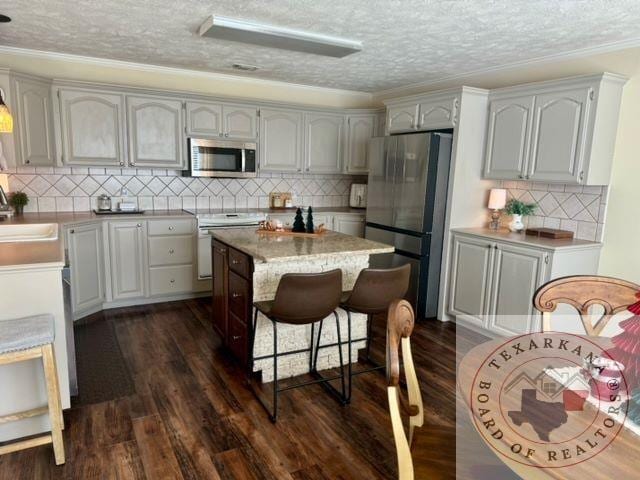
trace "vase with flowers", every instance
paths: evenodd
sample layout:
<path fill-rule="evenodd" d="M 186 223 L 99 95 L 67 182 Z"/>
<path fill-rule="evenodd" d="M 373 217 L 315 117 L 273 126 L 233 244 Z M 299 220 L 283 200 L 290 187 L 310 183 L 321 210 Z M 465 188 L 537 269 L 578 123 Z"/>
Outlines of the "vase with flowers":
<path fill-rule="evenodd" d="M 505 213 L 512 216 L 512 220 L 509 224 L 509 229 L 513 232 L 517 232 L 522 231 L 525 227 L 523 223 L 523 217 L 532 215 L 537 207 L 536 203 L 525 203 L 516 199 L 510 199 L 505 206 Z"/>

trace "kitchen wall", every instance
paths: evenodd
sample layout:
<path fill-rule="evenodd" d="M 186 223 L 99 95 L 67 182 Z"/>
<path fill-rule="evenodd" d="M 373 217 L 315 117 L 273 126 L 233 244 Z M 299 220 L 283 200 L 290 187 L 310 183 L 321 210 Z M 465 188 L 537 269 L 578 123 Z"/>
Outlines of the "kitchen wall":
<path fill-rule="evenodd" d="M 133 202 L 141 209 L 149 210 L 184 209 L 221 209 L 268 208 L 269 193 L 273 191 L 291 191 L 295 197 L 293 203 L 318 207 L 335 207 L 348 206 L 350 184 L 355 181 L 367 181 L 363 178 L 344 175 L 268 174 L 264 173 L 254 179 L 209 179 L 182 177 L 178 171 L 150 169 L 17 167 L 7 171 L 10 191 L 25 191 L 31 200 L 25 211 L 29 212 L 72 211 L 88 211 L 96 207 L 97 197 L 103 193 L 113 197 L 114 203 L 121 200 Z"/>
<path fill-rule="evenodd" d="M 605 186 L 582 186 L 549 184 L 521 181 L 504 181 L 501 186 L 507 189 L 508 198 L 515 198 L 524 202 L 537 204 L 536 213 L 524 220 L 526 226 L 533 227 L 539 227 L 558 228 L 574 232 L 576 238 L 594 241 L 602 241 L 606 214 L 609 188 Z M 510 221 L 510 217 L 505 217 L 502 222 L 506 224 Z"/>

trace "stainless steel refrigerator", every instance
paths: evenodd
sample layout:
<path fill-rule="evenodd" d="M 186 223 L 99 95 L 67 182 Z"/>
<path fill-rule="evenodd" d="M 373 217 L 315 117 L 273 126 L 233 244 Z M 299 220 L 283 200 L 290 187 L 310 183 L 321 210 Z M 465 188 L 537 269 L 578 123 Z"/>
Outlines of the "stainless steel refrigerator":
<path fill-rule="evenodd" d="M 395 253 L 373 256 L 370 263 L 373 268 L 385 268 L 410 263 L 412 268 L 410 289 L 407 298 L 413 303 L 418 318 L 436 317 L 437 309 L 444 225 L 451 153 L 452 135 L 448 133 L 416 133 L 373 138 L 369 145 L 369 170 L 366 221 L 366 238 L 396 246 Z"/>

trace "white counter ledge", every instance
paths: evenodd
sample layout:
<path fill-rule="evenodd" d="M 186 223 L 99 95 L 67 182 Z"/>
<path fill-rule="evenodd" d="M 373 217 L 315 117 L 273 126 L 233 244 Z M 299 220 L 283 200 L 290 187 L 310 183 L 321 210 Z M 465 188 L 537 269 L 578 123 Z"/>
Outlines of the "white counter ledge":
<path fill-rule="evenodd" d="M 550 250 L 565 250 L 596 249 L 602 248 L 602 243 L 592 241 L 577 239 L 554 239 L 528 235 L 524 233 L 515 233 L 505 229 L 501 229 L 496 231 L 488 228 L 455 228 L 451 230 L 454 233 L 466 234 L 506 242 Z"/>

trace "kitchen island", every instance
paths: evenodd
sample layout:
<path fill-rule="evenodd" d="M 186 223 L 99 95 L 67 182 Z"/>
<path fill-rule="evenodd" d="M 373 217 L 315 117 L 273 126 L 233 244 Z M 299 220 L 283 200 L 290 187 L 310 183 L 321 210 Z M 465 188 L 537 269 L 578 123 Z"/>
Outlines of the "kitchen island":
<path fill-rule="evenodd" d="M 213 324 L 229 349 L 241 363 L 246 364 L 249 352 L 249 339 L 253 317 L 252 302 L 273 300 L 281 275 L 288 273 L 303 273 L 322 272 L 340 268 L 343 273 L 343 291 L 351 290 L 360 271 L 369 266 L 369 256 L 393 252 L 395 247 L 331 231 L 319 237 L 300 237 L 260 233 L 253 227 L 213 231 L 212 238 L 213 286 Z M 278 324 L 278 352 L 306 349 L 310 347 L 311 325 Z M 270 320 L 259 313 L 253 350 L 255 358 L 273 353 L 273 332 Z M 278 378 L 286 378 L 309 372 L 309 352 L 304 352 L 288 356 L 279 361 Z M 338 346 L 320 350 L 318 357 L 318 371 L 339 366 Z M 363 339 L 366 335 L 366 315 L 352 314 L 352 339 Z M 335 319 L 332 315 L 326 318 L 321 341 L 323 345 L 337 342 Z M 255 362 L 253 372 L 262 372 L 262 382 L 273 381 L 272 359 L 263 359 Z M 347 339 L 347 313 L 338 309 L 342 339 Z M 357 361 L 358 349 L 365 347 L 364 339 L 353 343 L 351 363 Z M 343 355 L 347 356 L 347 346 L 343 345 Z"/>

